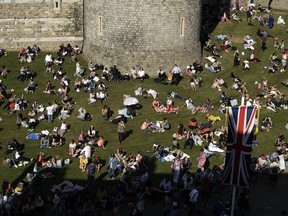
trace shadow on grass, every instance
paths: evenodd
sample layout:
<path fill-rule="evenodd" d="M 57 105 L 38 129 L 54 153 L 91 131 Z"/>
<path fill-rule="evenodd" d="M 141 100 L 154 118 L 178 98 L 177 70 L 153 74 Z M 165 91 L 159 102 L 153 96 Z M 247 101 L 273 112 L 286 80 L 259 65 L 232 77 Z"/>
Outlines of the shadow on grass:
<path fill-rule="evenodd" d="M 286 208 L 283 208 L 285 200 L 281 198 L 273 200 L 269 199 L 269 197 L 277 197 L 277 194 L 281 193 L 285 194 L 283 190 L 287 191 L 288 189 L 285 185 L 287 180 L 287 174 L 279 174 L 279 180 L 273 184 L 269 181 L 269 176 L 261 176 L 256 183 L 253 183 L 250 190 L 249 199 L 251 207 L 250 211 L 251 215 L 257 215 L 261 213 L 261 215 L 270 215 L 265 211 L 271 211 L 277 209 L 281 211 Z M 172 181 L 172 173 L 154 173 L 158 164 L 159 159 L 154 157 L 152 152 L 147 152 L 143 154 L 147 157 L 147 169 L 152 180 L 150 185 L 153 189 L 151 190 L 147 200 L 147 204 L 145 204 L 145 216 L 148 213 L 153 213 L 153 215 L 162 214 L 164 210 L 162 207 L 166 193 L 158 189 L 161 181 L 164 177 Z M 52 178 L 48 178 L 37 184 L 32 185 L 30 192 L 45 194 L 46 196 L 51 198 L 52 194 L 51 189 L 53 184 L 58 184 L 66 180 L 85 187 L 87 184 L 87 179 L 69 179 L 65 178 L 65 174 L 68 167 L 65 166 L 59 169 L 53 168 L 44 169 L 39 174 L 41 175 L 50 172 L 55 176 Z M 119 178 L 120 173 L 116 179 L 111 181 L 107 180 L 107 173 L 106 166 L 102 166 L 102 171 L 98 174 L 96 174 L 95 183 L 93 188 L 85 188 L 83 193 L 90 196 L 95 196 L 95 193 L 101 186 L 112 192 L 113 188 L 121 185 Z M 211 215 L 212 206 L 216 203 L 218 199 L 229 201 L 232 191 L 230 187 L 224 186 L 222 188 L 221 194 L 211 196 L 209 200 L 209 207 L 204 207 L 199 210 L 206 215 Z M 32 170 L 35 163 L 31 163 L 15 181 L 11 184 L 16 185 L 26 177 L 28 171 Z M 131 173 L 130 178 L 133 179 L 137 179 L 138 174 L 142 171 L 138 171 Z M 180 208 L 181 214 L 179 215 L 186 215 L 188 210 L 182 207 L 182 204 Z M 111 215 L 109 208 L 103 211 L 103 215 Z M 120 210 L 126 214 L 130 210 L 125 204 L 126 208 Z M 263 208 L 263 206 L 274 206 L 270 209 L 272 210 Z M 50 207 L 45 209 L 50 213 Z M 135 200 L 129 200 L 126 202 L 132 202 Z M 261 197 L 261 204 L 258 202 Z M 166 166 L 170 166 L 168 162 Z"/>
<path fill-rule="evenodd" d="M 229 18 L 230 20 L 230 16 L 229 7 L 231 3 L 231 0 L 223 0 L 221 1 L 207 1 L 202 4 L 202 19 L 200 39 L 203 48 L 205 44 L 205 40 L 206 42 L 209 34 L 212 33 L 219 23 L 221 19 L 221 15 L 222 17 L 225 11 L 228 19 Z"/>

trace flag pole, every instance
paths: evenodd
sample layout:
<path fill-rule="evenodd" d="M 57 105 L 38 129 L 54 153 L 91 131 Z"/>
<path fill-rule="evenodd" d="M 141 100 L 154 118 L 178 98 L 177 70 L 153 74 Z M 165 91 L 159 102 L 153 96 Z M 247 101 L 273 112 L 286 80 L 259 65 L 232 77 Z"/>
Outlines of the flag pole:
<path fill-rule="evenodd" d="M 229 111 L 228 107 L 225 107 L 226 112 L 225 113 L 225 123 L 224 124 L 226 136 L 228 133 L 228 121 Z"/>
<path fill-rule="evenodd" d="M 231 216 L 234 216 L 235 207 L 236 195 L 236 187 L 237 186 L 233 185 L 232 199 L 231 210 Z"/>
<path fill-rule="evenodd" d="M 237 186 L 235 185 L 233 185 L 232 197 L 231 210 L 231 216 L 234 216 L 235 207 L 236 199 L 236 192 Z M 242 93 L 241 102 L 241 106 L 245 106 L 245 100 L 244 93 Z"/>

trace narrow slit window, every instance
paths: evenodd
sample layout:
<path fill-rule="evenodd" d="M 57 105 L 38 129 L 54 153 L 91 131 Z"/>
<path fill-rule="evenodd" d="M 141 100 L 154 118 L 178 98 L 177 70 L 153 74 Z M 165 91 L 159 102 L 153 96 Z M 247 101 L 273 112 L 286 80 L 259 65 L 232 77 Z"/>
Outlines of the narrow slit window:
<path fill-rule="evenodd" d="M 54 0 L 54 9 L 60 10 L 61 8 L 61 0 Z"/>
<path fill-rule="evenodd" d="M 103 32 L 103 24 L 102 20 L 103 22 L 102 16 L 99 16 L 98 19 L 98 32 L 101 36 Z"/>
<path fill-rule="evenodd" d="M 185 19 L 183 16 L 180 20 L 180 36 L 184 36 L 185 24 Z"/>

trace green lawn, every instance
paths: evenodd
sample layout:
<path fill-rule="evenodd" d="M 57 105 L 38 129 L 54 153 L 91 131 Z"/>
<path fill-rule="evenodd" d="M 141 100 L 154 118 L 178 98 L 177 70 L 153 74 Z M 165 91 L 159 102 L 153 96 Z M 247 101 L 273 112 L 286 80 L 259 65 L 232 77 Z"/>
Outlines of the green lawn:
<path fill-rule="evenodd" d="M 264 53 L 261 49 L 261 40 L 256 36 L 256 32 L 260 27 L 257 20 L 253 20 L 254 26 L 248 26 L 246 22 L 227 24 L 219 24 L 212 34 L 213 41 L 220 48 L 220 43 L 215 40 L 215 35 L 222 33 L 229 35 L 234 45 L 240 52 L 244 51 L 248 58 L 251 52 L 243 50 L 243 37 L 247 33 L 256 38 L 258 42 L 256 46 L 256 56 L 264 61 L 256 64 L 250 63 L 250 71 L 243 71 L 242 63 L 238 68 L 233 68 L 233 50 L 228 53 L 221 51 L 220 53 L 223 57 L 219 60 L 226 69 L 216 74 L 205 71 L 200 75 L 203 80 L 203 87 L 195 92 L 191 90 L 189 77 L 185 76 L 178 86 L 156 84 L 151 78 L 140 83 L 140 80 L 131 81 L 107 82 L 109 98 L 105 102 L 115 113 L 112 119 L 117 115 L 117 110 L 123 108 L 123 94 L 134 95 L 134 91 L 140 86 L 147 89 L 152 88 L 160 93 L 159 98 L 161 102 L 165 101 L 168 92 L 173 91 L 179 93 L 183 98 L 191 97 L 196 105 L 202 105 L 209 97 L 215 109 L 208 113 L 215 115 L 221 115 L 222 122 L 217 124 L 212 128 L 220 127 L 224 122 L 225 116 L 216 112 L 220 104 L 218 98 L 220 93 L 211 88 L 213 80 L 218 76 L 223 78 L 231 88 L 232 80 L 229 76 L 232 71 L 244 81 L 246 81 L 250 97 L 254 98 L 259 92 L 255 84 L 256 80 L 261 81 L 263 76 L 269 79 L 268 85 L 276 84 L 281 92 L 287 94 L 287 87 L 281 86 L 280 81 L 287 78 L 286 73 L 269 74 L 264 67 L 269 65 L 269 57 L 274 51 L 273 45 L 275 41 L 270 37 L 267 42 L 268 48 Z M 190 118 L 194 117 L 200 122 L 205 122 L 205 114 L 199 112 L 193 115 L 183 106 L 184 102 L 175 98 L 175 105 L 179 106 L 179 114 L 160 114 L 151 109 L 152 98 L 137 97 L 143 107 L 140 115 L 131 120 L 129 118 L 126 128 L 133 130 L 133 134 L 125 140 L 121 147 L 128 153 L 136 155 L 139 150 L 151 150 L 154 142 L 168 146 L 172 145 L 172 134 L 176 131 L 178 124 L 182 123 L 187 127 Z M 68 57 L 62 66 L 70 80 L 71 91 L 70 95 L 75 102 L 73 115 L 65 121 L 72 126 L 65 136 L 66 140 L 77 139 L 81 129 L 87 131 L 90 125 L 94 125 L 99 132 L 108 142 L 107 149 L 97 149 L 96 154 L 107 160 L 110 154 L 115 152 L 118 147 L 118 136 L 116 130 L 117 126 L 108 121 L 104 121 L 100 114 L 102 105 L 99 101 L 89 105 L 87 101 L 89 94 L 82 91 L 78 93 L 73 90 L 75 66 Z M 73 162 L 60 170 L 53 171 L 55 175 L 45 186 L 49 189 L 49 185 L 67 179 L 73 180 L 85 185 L 86 175 L 78 168 L 79 164 L 78 158 L 71 158 L 68 154 L 68 143 L 59 148 L 39 149 L 39 141 L 29 141 L 25 138 L 28 132 L 25 128 L 16 129 L 16 117 L 19 112 L 10 116 L 3 108 L 6 102 L 1 106 L 1 123 L 0 140 L 2 148 L 0 155 L 0 160 L 8 156 L 4 154 L 8 141 L 14 138 L 25 144 L 25 157 L 36 158 L 40 151 L 44 151 L 49 158 L 58 155 L 63 158 L 70 158 Z M 57 90 L 60 82 L 52 80 L 52 75 L 45 72 L 44 58 L 47 52 L 42 51 L 30 65 L 38 73 L 35 82 L 39 85 L 34 94 L 24 93 L 23 89 L 27 86 L 27 81 L 23 82 L 16 79 L 21 65 L 28 67 L 28 63 L 18 63 L 17 52 L 8 52 L 8 55 L 0 58 L 0 64 L 8 67 L 11 72 L 3 81 L 8 89 L 14 89 L 14 93 L 20 98 L 22 94 L 31 103 L 35 100 L 46 107 L 48 103 L 54 101 L 60 102 L 60 97 L 56 95 L 48 95 L 43 93 L 46 83 L 49 79 Z M 286 134 L 285 125 L 287 121 L 285 117 L 287 110 L 282 110 L 277 113 L 262 109 L 260 113 L 260 120 L 266 115 L 271 117 L 274 124 L 270 133 L 260 132 L 258 136 L 259 145 L 253 149 L 253 156 L 255 157 L 263 153 L 270 153 L 275 150 L 274 141 L 279 134 Z M 172 123 L 172 129 L 163 133 L 146 133 L 140 130 L 141 123 L 146 119 L 150 121 L 162 120 L 164 116 Z M 26 171 L 32 166 L 11 168 L 1 165 L 0 183 L 5 179 L 15 183 L 26 175 Z M 168 163 L 161 163 L 155 159 L 151 164 L 150 176 L 156 181 L 160 179 L 162 174 L 170 174 L 170 167 Z M 61 122 L 57 119 L 51 124 L 42 120 L 34 132 L 39 132 L 45 129 L 52 131 L 54 127 L 60 127 Z M 264 28 L 269 34 L 274 35 L 278 34 L 280 39 L 287 39 L 285 25 L 277 25 L 271 30 Z M 92 121 L 86 123 L 76 118 L 80 107 L 85 108 L 93 117 Z M 194 147 L 191 151 L 185 150 L 191 157 L 193 165 L 193 171 L 195 171 L 200 147 Z M 99 184 L 108 184 L 104 177 L 107 169 L 103 168 L 100 174 L 97 174 Z M 229 96 L 237 97 L 239 103 L 241 95 L 232 89 L 226 91 Z M 223 157 L 211 158 L 211 165 L 223 163 Z M 78 58 L 87 70 L 87 61 L 81 54 Z M 277 11 L 276 20 L 281 13 L 285 21 L 288 17 L 286 12 Z M 172 65 L 162 67 L 167 71 L 172 69 Z M 21 113 L 27 117 L 28 108 Z M 185 70 L 186 66 L 181 64 L 181 69 Z M 185 140 L 180 140 L 182 148 Z M 53 52 L 54 58 L 57 53 Z M 280 50 L 276 53 L 280 55 Z M 241 61 L 245 58 L 241 56 Z M 204 51 L 203 56 L 207 55 Z"/>

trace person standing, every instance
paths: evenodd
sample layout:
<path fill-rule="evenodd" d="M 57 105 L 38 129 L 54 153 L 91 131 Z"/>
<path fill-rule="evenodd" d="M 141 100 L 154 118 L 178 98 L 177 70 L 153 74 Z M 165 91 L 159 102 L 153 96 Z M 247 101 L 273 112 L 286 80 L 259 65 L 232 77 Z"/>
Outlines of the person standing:
<path fill-rule="evenodd" d="M 175 64 L 173 69 L 172 70 L 172 80 L 171 85 L 175 85 L 173 84 L 177 85 L 179 84 L 181 76 L 181 69 L 177 66 L 179 65 Z"/>
<path fill-rule="evenodd" d="M 235 4 L 236 6 L 236 10 L 239 11 L 240 9 L 240 1 L 238 0 L 236 0 Z"/>
<path fill-rule="evenodd" d="M 271 9 L 271 5 L 273 1 L 274 0 L 269 0 L 268 5 L 268 9 L 270 10 Z"/>
<path fill-rule="evenodd" d="M 82 76 L 84 73 L 84 69 L 82 69 L 82 68 L 79 61 L 77 61 L 76 64 L 76 69 L 74 75 L 74 76 L 81 77 L 82 77 Z"/>
<path fill-rule="evenodd" d="M 285 155 L 284 157 L 283 153 L 281 149 L 278 153 L 278 160 L 280 173 L 284 172 L 285 170 Z"/>
<path fill-rule="evenodd" d="M 171 165 L 171 169 L 173 173 L 173 181 L 176 185 L 177 184 L 179 183 L 179 179 L 181 174 L 182 169 L 183 171 L 183 166 L 182 162 L 178 156 L 173 162 Z"/>
<path fill-rule="evenodd" d="M 197 158 L 198 162 L 198 169 L 199 169 L 203 171 L 204 171 L 204 166 L 206 162 L 207 158 L 206 159 L 206 155 L 203 148 L 201 148 L 200 151 L 200 156 Z"/>
<path fill-rule="evenodd" d="M 270 13 L 268 20 L 268 25 L 269 29 L 272 29 L 274 26 L 274 16 L 271 14 Z"/>
<path fill-rule="evenodd" d="M 125 125 L 124 121 L 121 120 L 118 124 L 117 131 L 118 132 L 118 136 L 119 144 L 120 144 L 122 143 L 124 139 L 125 129 Z"/>
<path fill-rule="evenodd" d="M 188 216 L 189 215 L 193 215 L 194 209 L 195 211 L 195 208 L 198 213 L 197 206 L 198 202 L 199 190 L 198 192 L 197 188 L 193 187 L 192 188 L 189 194 L 189 200 L 190 208 Z"/>
<path fill-rule="evenodd" d="M 267 37 L 266 36 L 262 36 L 261 39 L 262 46 L 261 47 L 264 52 L 267 48 L 266 44 L 267 42 Z"/>
<path fill-rule="evenodd" d="M 117 159 L 115 155 L 116 154 L 111 154 L 110 158 L 109 156 L 108 165 L 108 179 L 113 180 L 115 179 L 115 170 L 117 166 Z"/>
<path fill-rule="evenodd" d="M 95 176 L 96 168 L 94 164 L 92 162 L 90 158 L 88 161 L 87 167 L 86 165 L 86 170 L 88 182 L 88 187 L 91 188 L 94 186 L 95 182 Z"/>
<path fill-rule="evenodd" d="M 240 61 L 239 52 L 237 49 L 234 54 L 234 67 L 238 67 L 240 65 Z"/>
<path fill-rule="evenodd" d="M 90 158 L 92 154 L 91 146 L 87 143 L 85 143 L 85 147 L 81 150 L 80 154 L 83 155 L 85 155 L 86 158 Z"/>
<path fill-rule="evenodd" d="M 53 123 L 54 108 L 54 107 L 50 102 L 46 108 L 48 121 L 51 123 Z"/>

